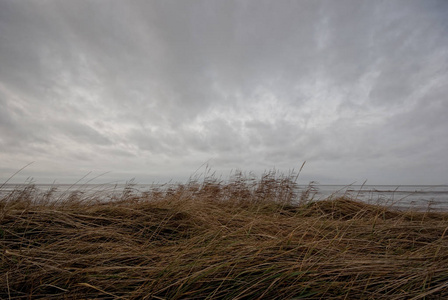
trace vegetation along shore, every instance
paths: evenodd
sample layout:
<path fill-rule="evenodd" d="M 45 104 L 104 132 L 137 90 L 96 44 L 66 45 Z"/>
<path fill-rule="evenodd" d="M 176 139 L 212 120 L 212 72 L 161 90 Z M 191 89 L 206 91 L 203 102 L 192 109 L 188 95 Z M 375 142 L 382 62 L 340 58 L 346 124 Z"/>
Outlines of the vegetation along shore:
<path fill-rule="evenodd" d="M 237 173 L 224 182 L 212 177 L 145 192 L 134 191 L 131 186 L 118 195 L 71 193 L 57 196 L 51 191 L 40 193 L 31 185 L 2 195 L 0 201 L 0 299 L 298 299 L 443 299 L 448 297 L 448 212 L 400 211 L 378 205 L 367 204 L 347 197 L 331 198 L 320 201 L 310 199 L 308 190 L 297 190 L 296 176 L 269 172 L 257 179 Z"/>

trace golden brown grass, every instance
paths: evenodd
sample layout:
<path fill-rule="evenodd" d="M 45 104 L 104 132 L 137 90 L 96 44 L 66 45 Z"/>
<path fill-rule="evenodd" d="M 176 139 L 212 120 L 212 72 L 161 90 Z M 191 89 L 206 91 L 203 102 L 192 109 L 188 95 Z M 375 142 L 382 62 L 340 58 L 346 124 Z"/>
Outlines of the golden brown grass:
<path fill-rule="evenodd" d="M 442 299 L 448 297 L 448 213 L 401 212 L 344 198 L 315 202 L 310 201 L 296 194 L 294 176 L 283 176 L 270 172 L 258 180 L 237 174 L 226 183 L 210 178 L 200 183 L 194 181 L 164 190 L 141 193 L 127 191 L 106 201 L 98 201 L 99 195 L 84 198 L 75 193 L 64 197 L 37 193 L 32 186 L 5 196 L 0 201 L 0 237 L 1 251 L 0 274 L 0 299 L 298 299 Z"/>

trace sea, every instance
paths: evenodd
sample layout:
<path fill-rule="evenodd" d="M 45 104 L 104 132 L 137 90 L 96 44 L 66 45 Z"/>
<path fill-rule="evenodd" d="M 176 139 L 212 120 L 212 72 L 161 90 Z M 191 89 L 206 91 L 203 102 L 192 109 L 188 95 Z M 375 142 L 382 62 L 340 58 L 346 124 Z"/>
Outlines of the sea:
<path fill-rule="evenodd" d="M 448 185 L 361 185 L 351 185 L 347 186 L 335 185 L 316 185 L 317 191 L 315 195 L 316 200 L 326 199 L 337 196 L 347 196 L 357 200 L 372 204 L 378 204 L 391 207 L 402 210 L 412 209 L 419 210 L 444 211 L 448 211 Z"/>
<path fill-rule="evenodd" d="M 371 204 L 378 204 L 396 209 L 403 210 L 448 211 L 448 185 L 335 185 L 316 184 L 312 185 L 298 185 L 298 199 L 303 192 L 308 191 L 308 199 L 317 201 L 344 196 Z M 91 196 L 96 196 L 97 199 L 105 198 L 105 200 L 111 199 L 113 195 L 119 195 L 125 193 L 142 193 L 156 189 L 167 189 L 170 185 L 146 184 L 84 184 L 80 185 L 58 184 L 32 184 L 34 192 L 38 192 L 43 194 L 51 192 L 53 199 L 63 198 L 72 195 L 87 199 Z M 24 184 L 5 184 L 0 189 L 0 199 L 3 199 L 15 190 L 24 190 L 29 189 L 32 185 Z"/>

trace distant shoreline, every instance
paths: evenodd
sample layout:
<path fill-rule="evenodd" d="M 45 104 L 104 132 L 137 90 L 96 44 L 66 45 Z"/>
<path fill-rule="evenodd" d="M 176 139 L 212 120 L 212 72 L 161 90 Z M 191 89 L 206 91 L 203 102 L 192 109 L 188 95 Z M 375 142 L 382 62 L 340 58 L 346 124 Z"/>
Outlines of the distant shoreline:
<path fill-rule="evenodd" d="M 310 191 L 308 196 L 316 200 L 323 200 L 336 197 L 346 196 L 356 200 L 368 203 L 379 203 L 388 206 L 393 206 L 400 209 L 413 208 L 420 210 L 426 210 L 429 206 L 433 210 L 448 211 L 448 185 L 358 185 L 331 185 L 314 183 L 306 185 L 300 184 L 294 184 L 298 194 L 306 190 Z M 87 195 L 92 194 L 102 194 L 106 196 L 109 194 L 120 194 L 126 189 L 131 189 L 136 194 L 149 192 L 154 189 L 167 189 L 189 184 L 172 183 L 160 184 L 138 184 L 134 183 L 122 184 L 109 183 L 104 184 L 15 184 L 7 183 L 0 190 L 0 196 L 17 189 L 24 189 L 31 185 L 37 189 L 37 191 L 44 193 L 50 190 L 54 192 L 62 194 L 67 193 L 83 193 Z M 204 184 L 204 182 L 195 182 L 195 184 Z"/>

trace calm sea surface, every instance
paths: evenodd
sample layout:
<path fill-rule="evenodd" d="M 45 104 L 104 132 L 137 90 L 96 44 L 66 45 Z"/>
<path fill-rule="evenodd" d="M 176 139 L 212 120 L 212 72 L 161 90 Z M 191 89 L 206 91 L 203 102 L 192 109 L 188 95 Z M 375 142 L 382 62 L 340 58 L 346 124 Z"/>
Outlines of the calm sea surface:
<path fill-rule="evenodd" d="M 448 211 L 448 185 L 439 185 L 435 186 L 421 185 L 405 185 L 401 186 L 391 185 L 366 185 L 362 186 L 356 185 L 345 186 L 337 185 L 327 185 L 315 184 L 309 196 L 315 200 L 320 200 L 345 195 L 369 203 L 376 204 L 376 203 L 401 209 L 408 209 L 410 208 L 422 210 L 439 210 Z M 88 197 L 94 195 L 100 198 L 104 195 L 117 195 L 122 194 L 127 185 L 122 184 L 113 184 L 99 185 L 95 184 L 81 185 L 71 185 L 59 184 L 55 185 L 39 184 L 35 184 L 37 191 L 43 193 L 48 192 L 53 189 L 53 196 L 59 196 L 69 195 L 74 192 L 83 197 Z M 144 185 L 139 184 L 128 186 L 128 191 L 135 192 L 144 192 L 158 187 L 163 189 L 167 185 Z M 0 190 L 0 199 L 10 193 L 15 189 L 23 189 L 30 185 L 10 184 L 6 184 Z M 299 186 L 299 196 L 302 191 L 306 190 L 307 186 Z"/>
<path fill-rule="evenodd" d="M 318 190 L 315 196 L 318 199 L 323 199 L 334 196 L 346 195 L 368 203 L 385 205 L 403 209 L 415 208 L 420 210 L 425 209 L 448 211 L 448 185 L 429 186 L 427 185 L 405 185 L 401 186 L 387 185 L 369 185 L 361 186 L 353 185 L 349 186 L 327 185 L 316 185 Z"/>

